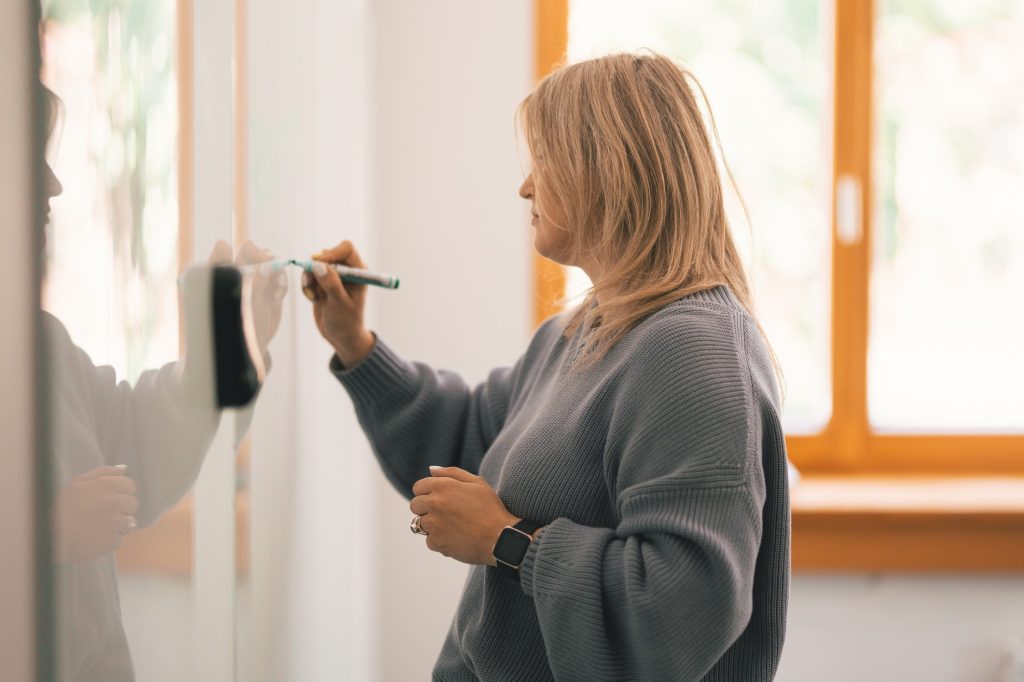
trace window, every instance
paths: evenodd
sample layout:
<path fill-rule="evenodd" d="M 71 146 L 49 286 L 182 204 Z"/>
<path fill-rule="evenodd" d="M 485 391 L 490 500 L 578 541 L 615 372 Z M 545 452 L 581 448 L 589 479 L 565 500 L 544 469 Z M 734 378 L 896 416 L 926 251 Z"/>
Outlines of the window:
<path fill-rule="evenodd" d="M 671 55 L 691 68 L 707 91 L 728 159 L 753 219 L 750 231 L 734 196 L 728 207 L 737 242 L 754 267 L 756 302 L 769 338 L 781 358 L 788 386 L 784 418 L 792 460 L 804 471 L 975 473 L 1024 473 L 1024 327 L 1024 217 L 1011 203 L 1024 185 L 1024 106 L 1018 97 L 1024 78 L 1024 2 L 1003 0 L 975 3 L 847 0 L 735 0 L 731 2 L 642 0 L 623 13 L 621 3 L 591 0 L 570 3 L 538 2 L 538 77 L 557 59 L 558 31 L 570 62 L 610 51 L 648 48 Z M 538 296 L 575 292 L 588 284 L 578 271 L 554 276 L 549 265 L 538 268 Z"/>
<path fill-rule="evenodd" d="M 178 357 L 177 279 L 178 271 L 178 83 L 175 65 L 175 2 L 170 0 L 142 3 L 84 3 L 65 0 L 43 2 L 43 81 L 61 100 L 59 120 L 50 143 L 49 162 L 63 185 L 63 194 L 54 200 L 47 242 L 48 262 L 43 305 L 66 325 L 75 341 L 89 353 L 95 363 L 113 365 L 119 377 L 133 382 L 144 368 L 156 367 Z"/>
<path fill-rule="evenodd" d="M 830 418 L 829 341 L 830 244 L 828 238 L 828 197 L 826 141 L 827 84 L 820 16 L 817 6 L 797 0 L 746 0 L 725 4 L 711 0 L 684 3 L 656 0 L 635 3 L 624 21 L 621 3 L 590 1 L 570 4 L 567 57 L 571 61 L 642 46 L 672 56 L 692 70 L 707 93 L 723 145 L 723 149 L 753 220 L 752 230 L 735 192 L 727 192 L 727 210 L 735 238 L 748 263 L 756 262 L 754 291 L 759 293 L 757 304 L 786 373 L 789 394 L 784 417 L 789 432 L 812 433 L 822 429 Z"/>

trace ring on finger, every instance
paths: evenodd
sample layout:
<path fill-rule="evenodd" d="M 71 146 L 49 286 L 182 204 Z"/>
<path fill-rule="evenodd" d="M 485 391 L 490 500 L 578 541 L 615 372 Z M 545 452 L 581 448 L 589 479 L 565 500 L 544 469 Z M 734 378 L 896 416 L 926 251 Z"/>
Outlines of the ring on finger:
<path fill-rule="evenodd" d="M 123 535 L 128 533 L 134 530 L 138 527 L 136 519 L 133 515 L 126 515 L 126 526 L 119 532 Z"/>
<path fill-rule="evenodd" d="M 429 535 L 421 526 L 422 519 L 422 515 L 417 515 L 413 517 L 410 523 L 410 530 L 415 534 L 426 536 Z"/>

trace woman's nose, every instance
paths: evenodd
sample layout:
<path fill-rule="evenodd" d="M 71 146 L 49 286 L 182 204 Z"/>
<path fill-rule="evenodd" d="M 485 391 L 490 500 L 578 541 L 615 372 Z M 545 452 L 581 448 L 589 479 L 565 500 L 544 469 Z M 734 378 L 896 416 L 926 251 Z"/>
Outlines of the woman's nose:
<path fill-rule="evenodd" d="M 524 181 L 519 190 L 519 197 L 526 199 L 530 199 L 533 194 L 533 185 L 532 174 L 527 176 L 526 180 Z"/>
<path fill-rule="evenodd" d="M 44 163 L 44 189 L 47 199 L 62 195 L 63 186 L 52 170 L 48 163 Z"/>

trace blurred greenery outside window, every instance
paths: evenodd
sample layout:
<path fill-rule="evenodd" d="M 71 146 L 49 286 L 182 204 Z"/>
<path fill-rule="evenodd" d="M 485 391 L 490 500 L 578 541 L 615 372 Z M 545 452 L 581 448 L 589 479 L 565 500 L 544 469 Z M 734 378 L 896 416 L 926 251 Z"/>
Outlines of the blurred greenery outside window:
<path fill-rule="evenodd" d="M 1024 0 L 879 0 L 875 10 L 873 70 L 874 102 L 872 256 L 869 284 L 868 407 L 871 428 L 880 433 L 1018 433 L 1024 430 L 1024 314 L 1024 217 L 1014 202 L 1024 182 Z M 780 357 L 786 380 L 785 428 L 788 434 L 814 434 L 832 419 L 831 340 L 832 24 L 831 5 L 814 0 L 636 1 L 627 12 L 611 0 L 577 0 L 569 4 L 568 55 L 571 62 L 613 51 L 647 48 L 672 56 L 692 70 L 707 92 L 728 161 L 752 218 L 748 225 L 734 193 L 726 202 L 732 230 L 753 272 L 755 301 L 770 341 Z M 567 291 L 578 295 L 590 284 L 581 270 L 569 269 Z"/>
<path fill-rule="evenodd" d="M 175 359 L 178 353 L 177 287 L 178 249 L 178 128 L 174 0 L 44 0 L 43 7 L 43 82 L 61 99 L 60 120 L 48 148 L 48 160 L 63 185 L 63 194 L 51 201 L 52 210 L 47 242 L 47 275 L 44 287 L 44 307 L 64 322 L 75 341 L 89 353 L 95 363 L 113 365 L 119 377 L 133 382 L 142 370 Z"/>
<path fill-rule="evenodd" d="M 569 3 L 568 60 L 575 61 L 613 51 L 647 48 L 672 57 L 691 70 L 707 93 L 725 155 L 753 221 L 748 222 L 734 188 L 726 187 L 727 211 L 735 239 L 754 275 L 755 304 L 785 371 L 787 394 L 784 419 L 788 433 L 818 432 L 831 417 L 830 340 L 831 253 L 829 207 L 828 68 L 820 4 L 814 0 L 696 0 L 684 4 L 667 0 L 635 1 L 625 13 L 621 3 L 605 0 L 583 0 Z M 572 295 L 590 286 L 584 273 L 573 267 L 568 274 L 567 291 Z"/>
<path fill-rule="evenodd" d="M 906 431 L 1024 431 L 1024 230 L 1024 215 L 1017 204 L 1024 185 L 1024 3 L 1020 0 L 885 0 L 878 4 L 875 41 L 875 128 L 874 153 L 875 209 L 871 279 L 868 401 L 872 423 L 880 429 Z"/>

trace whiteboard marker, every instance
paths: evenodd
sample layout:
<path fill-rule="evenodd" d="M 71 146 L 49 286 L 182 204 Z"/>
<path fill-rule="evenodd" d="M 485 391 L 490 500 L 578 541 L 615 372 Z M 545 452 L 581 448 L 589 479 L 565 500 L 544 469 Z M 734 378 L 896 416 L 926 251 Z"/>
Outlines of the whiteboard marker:
<path fill-rule="evenodd" d="M 279 271 L 286 266 L 291 265 L 300 267 L 307 272 L 312 272 L 314 262 L 322 262 L 327 266 L 333 268 L 344 282 L 371 285 L 391 289 L 398 289 L 400 281 L 397 276 L 327 262 L 302 259 L 288 259 L 284 260 L 276 260 L 245 266 L 241 269 L 250 271 L 258 269 L 261 273 L 266 274 Z"/>

